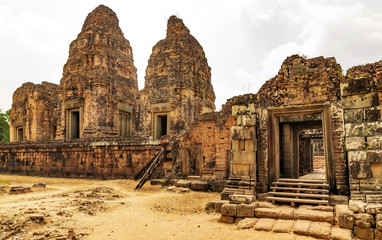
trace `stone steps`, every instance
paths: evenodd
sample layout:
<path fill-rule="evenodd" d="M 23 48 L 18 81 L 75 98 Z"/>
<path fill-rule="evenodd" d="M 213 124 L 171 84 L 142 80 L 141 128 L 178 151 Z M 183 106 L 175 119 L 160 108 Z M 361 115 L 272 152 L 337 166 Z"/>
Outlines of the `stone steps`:
<path fill-rule="evenodd" d="M 329 205 L 329 185 L 325 183 L 325 180 L 301 179 L 291 179 L 281 178 L 277 181 L 272 183 L 271 192 L 268 192 L 268 196 L 266 198 L 267 201 L 271 201 L 272 203 L 279 202 L 289 202 L 293 207 L 297 203 L 311 204 L 320 205 Z"/>

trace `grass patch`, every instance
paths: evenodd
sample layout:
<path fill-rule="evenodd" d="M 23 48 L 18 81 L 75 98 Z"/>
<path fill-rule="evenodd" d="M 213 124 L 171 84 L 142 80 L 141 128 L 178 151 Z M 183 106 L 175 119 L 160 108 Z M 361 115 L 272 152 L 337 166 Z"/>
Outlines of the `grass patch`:
<path fill-rule="evenodd" d="M 0 179 L 0 185 L 10 185 L 11 184 L 8 180 L 4 180 Z"/>

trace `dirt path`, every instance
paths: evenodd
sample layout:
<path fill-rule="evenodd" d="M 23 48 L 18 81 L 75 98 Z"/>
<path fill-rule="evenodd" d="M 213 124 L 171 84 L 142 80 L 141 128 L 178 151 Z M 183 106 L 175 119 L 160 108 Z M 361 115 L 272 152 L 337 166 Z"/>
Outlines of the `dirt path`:
<path fill-rule="evenodd" d="M 4 175 L 0 175 L 0 180 L 8 180 L 13 185 L 31 186 L 35 183 L 42 182 L 47 183 L 47 188 L 32 188 L 33 192 L 20 194 L 6 194 L 0 195 L 0 239 L 69 239 L 72 235 L 77 239 L 92 239 L 96 240 L 111 239 L 212 239 L 224 240 L 229 239 L 313 239 L 289 234 L 280 234 L 251 230 L 237 230 L 236 225 L 225 224 L 218 222 L 219 214 L 205 214 L 204 209 L 205 204 L 211 200 L 216 199 L 219 195 L 215 193 L 204 193 L 200 192 L 178 193 L 169 192 L 160 187 L 147 185 L 141 191 L 134 191 L 135 182 L 128 180 L 114 180 L 110 181 L 52 178 L 46 178 Z M 30 218 L 34 215 L 38 215 L 44 218 L 44 222 L 39 222 Z"/>

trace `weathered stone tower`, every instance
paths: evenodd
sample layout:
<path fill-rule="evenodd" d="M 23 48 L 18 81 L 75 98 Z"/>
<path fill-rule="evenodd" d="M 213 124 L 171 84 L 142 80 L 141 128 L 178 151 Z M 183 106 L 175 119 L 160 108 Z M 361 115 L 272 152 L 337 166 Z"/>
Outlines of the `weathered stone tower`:
<path fill-rule="evenodd" d="M 60 82 L 60 92 L 59 97 L 62 104 L 58 126 L 58 139 L 65 139 L 113 136 L 129 136 L 135 129 L 133 122 L 135 118 L 136 102 L 138 92 L 136 68 L 133 63 L 132 49 L 129 43 L 125 38 L 119 26 L 119 21 L 115 13 L 108 7 L 101 5 L 88 15 L 78 36 L 70 45 L 69 56 L 63 70 L 63 76 Z"/>
<path fill-rule="evenodd" d="M 34 84 L 30 82 L 25 83 L 14 92 L 12 107 L 10 115 L 10 142 L 35 141 L 55 139 L 57 119 L 55 116 L 55 110 L 59 104 L 57 95 L 58 89 L 58 85 L 44 81 L 42 84 Z"/>
<path fill-rule="evenodd" d="M 145 84 L 144 88 L 140 93 L 141 112 L 140 121 L 141 130 L 157 139 L 164 135 L 175 134 L 187 130 L 192 122 L 201 114 L 205 112 L 212 112 L 216 109 L 214 104 L 215 96 L 211 82 L 211 70 L 208 64 L 203 49 L 197 40 L 191 35 L 189 30 L 179 18 L 173 16 L 168 19 L 167 33 L 166 38 L 158 42 L 153 48 L 146 71 Z"/>

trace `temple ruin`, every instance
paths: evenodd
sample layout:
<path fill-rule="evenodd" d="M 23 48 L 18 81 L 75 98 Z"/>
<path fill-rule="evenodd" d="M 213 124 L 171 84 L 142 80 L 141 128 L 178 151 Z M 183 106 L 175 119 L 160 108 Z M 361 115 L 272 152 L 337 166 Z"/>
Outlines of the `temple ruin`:
<path fill-rule="evenodd" d="M 45 82 L 41 84 L 26 83 L 14 92 L 11 113 L 11 143 L 0 145 L 0 172 L 80 177 L 115 178 L 133 177 L 143 169 L 153 171 L 151 178 L 158 177 L 164 178 L 168 181 L 196 175 L 207 184 L 207 188 L 220 191 L 226 186 L 235 181 L 251 190 L 259 198 L 266 196 L 269 201 L 294 201 L 299 202 L 300 198 L 288 199 L 284 190 L 279 194 L 278 189 L 294 188 L 297 180 L 315 185 L 332 196 L 372 203 L 380 201 L 382 197 L 382 62 L 350 68 L 344 77 L 341 67 L 334 58 L 320 57 L 309 59 L 296 55 L 286 58 L 277 75 L 265 83 L 257 93 L 237 96 L 227 100 L 220 111 L 215 111 L 215 95 L 211 79 L 211 70 L 202 47 L 192 35 L 181 19 L 171 16 L 168 21 L 166 37 L 153 47 L 146 71 L 144 88 L 139 91 L 131 46 L 119 27 L 117 15 L 110 9 L 101 5 L 88 15 L 78 36 L 70 45 L 68 59 L 59 85 Z M 329 203 L 329 196 L 308 201 L 320 203 Z M 160 158 L 155 170 L 149 167 Z"/>

